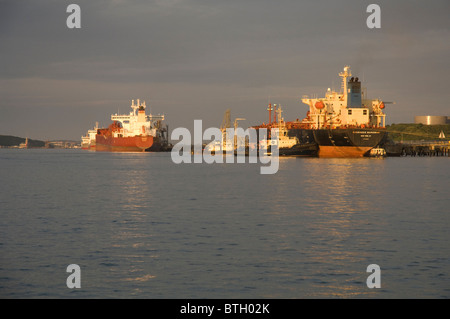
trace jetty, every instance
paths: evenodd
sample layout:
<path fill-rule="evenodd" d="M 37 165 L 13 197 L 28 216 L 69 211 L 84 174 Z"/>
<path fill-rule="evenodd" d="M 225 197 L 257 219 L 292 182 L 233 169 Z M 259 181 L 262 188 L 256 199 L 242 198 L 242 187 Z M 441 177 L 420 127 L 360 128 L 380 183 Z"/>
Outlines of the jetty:
<path fill-rule="evenodd" d="M 399 156 L 414 156 L 412 157 L 418 156 L 422 157 L 423 156 L 445 156 L 450 157 L 450 141 L 407 141 L 409 142 L 399 143 L 395 145 L 400 151 Z"/>

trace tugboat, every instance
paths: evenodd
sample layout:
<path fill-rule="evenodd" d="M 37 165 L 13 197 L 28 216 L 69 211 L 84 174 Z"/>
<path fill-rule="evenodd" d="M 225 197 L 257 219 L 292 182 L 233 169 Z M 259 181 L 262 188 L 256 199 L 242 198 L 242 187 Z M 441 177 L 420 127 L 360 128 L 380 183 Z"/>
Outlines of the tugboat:
<path fill-rule="evenodd" d="M 286 122 L 282 116 L 282 110 L 281 106 L 274 104 L 273 109 L 271 103 L 268 107 L 270 119 L 271 118 L 271 111 L 274 110 L 274 120 L 270 120 L 268 125 L 265 124 L 255 127 L 256 129 L 267 128 L 268 135 L 267 139 L 260 140 L 259 145 L 260 151 L 262 151 L 266 154 L 271 154 L 270 148 L 276 144 L 278 147 L 279 156 L 303 156 L 312 157 L 317 155 L 318 148 L 316 143 L 309 137 L 300 130 L 288 129 L 290 122 Z M 278 135 L 278 138 L 271 140 L 271 134 L 273 132 Z"/>
<path fill-rule="evenodd" d="M 384 148 L 379 147 L 371 149 L 368 156 L 371 157 L 385 157 L 387 154 L 386 150 Z"/>

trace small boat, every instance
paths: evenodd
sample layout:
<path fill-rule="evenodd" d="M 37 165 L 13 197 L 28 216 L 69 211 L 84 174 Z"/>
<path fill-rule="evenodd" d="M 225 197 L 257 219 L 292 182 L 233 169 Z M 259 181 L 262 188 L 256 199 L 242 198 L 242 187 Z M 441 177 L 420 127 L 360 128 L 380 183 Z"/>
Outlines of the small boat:
<path fill-rule="evenodd" d="M 386 150 L 384 148 L 376 147 L 377 148 L 373 148 L 370 150 L 369 157 L 385 157 L 386 155 Z"/>

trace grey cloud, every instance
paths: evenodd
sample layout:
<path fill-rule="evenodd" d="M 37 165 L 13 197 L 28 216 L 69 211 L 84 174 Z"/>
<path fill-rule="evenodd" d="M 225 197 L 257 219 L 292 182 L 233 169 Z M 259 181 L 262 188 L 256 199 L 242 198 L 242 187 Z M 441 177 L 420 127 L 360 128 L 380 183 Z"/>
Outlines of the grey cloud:
<path fill-rule="evenodd" d="M 256 120 L 265 118 L 263 105 L 270 96 L 285 106 L 286 114 L 292 117 L 303 115 L 304 111 L 298 97 L 304 94 L 322 94 L 329 86 L 340 87 L 338 73 L 345 64 L 350 64 L 354 73 L 365 79 L 370 93 L 399 103 L 388 111 L 388 118 L 396 122 L 412 120 L 410 114 L 421 111 L 424 104 L 432 100 L 435 112 L 445 112 L 447 75 L 449 70 L 450 41 L 449 2 L 445 0 L 424 1 L 377 1 L 382 9 L 382 29 L 370 30 L 365 26 L 367 1 L 352 0 L 334 1 L 319 0 L 315 1 L 222 0 L 96 1 L 76 1 L 81 7 L 82 29 L 70 31 L 66 26 L 66 6 L 74 1 L 6 1 L 0 2 L 0 78 L 3 84 L 0 90 L 1 125 L 11 131 L 20 131 L 20 125 L 11 126 L 12 108 L 16 108 L 18 99 L 25 105 L 39 107 L 51 105 L 56 109 L 62 100 L 66 109 L 85 114 L 87 104 L 98 114 L 107 113 L 109 102 L 114 101 L 126 108 L 130 98 L 151 98 L 169 111 L 171 124 L 182 125 L 184 119 L 201 116 L 214 122 L 230 104 L 241 105 L 235 109 Z M 72 133 L 85 130 L 92 120 L 69 124 Z"/>

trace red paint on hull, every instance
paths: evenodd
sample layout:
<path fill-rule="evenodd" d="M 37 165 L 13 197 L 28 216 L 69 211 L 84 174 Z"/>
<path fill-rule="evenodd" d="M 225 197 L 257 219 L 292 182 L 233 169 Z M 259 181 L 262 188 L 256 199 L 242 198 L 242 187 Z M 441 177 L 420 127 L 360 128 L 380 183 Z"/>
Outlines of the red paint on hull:
<path fill-rule="evenodd" d="M 153 145 L 153 136 L 149 135 L 145 135 L 133 136 L 127 137 L 117 136 L 117 134 L 121 132 L 121 124 L 116 122 L 115 122 L 106 129 L 98 129 L 96 137 L 96 143 L 95 147 L 96 151 L 123 152 L 144 152 L 145 150 Z M 114 137 L 115 134 L 117 137 Z"/>
<path fill-rule="evenodd" d="M 144 152 L 145 150 L 153 145 L 153 136 L 145 136 L 123 137 L 110 137 L 101 135 L 97 135 L 96 140 L 96 151 L 124 152 Z"/>
<path fill-rule="evenodd" d="M 346 146 L 319 146 L 319 150 L 318 155 L 319 157 L 338 158 L 355 158 L 362 157 L 373 148 L 371 147 Z"/>

